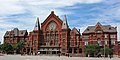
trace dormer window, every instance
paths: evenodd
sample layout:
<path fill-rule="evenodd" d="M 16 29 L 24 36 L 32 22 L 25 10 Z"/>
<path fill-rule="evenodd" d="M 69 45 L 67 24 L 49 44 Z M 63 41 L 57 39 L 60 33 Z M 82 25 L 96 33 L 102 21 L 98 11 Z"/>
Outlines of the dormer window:
<path fill-rule="evenodd" d="M 89 29 L 86 30 L 89 31 Z"/>
<path fill-rule="evenodd" d="M 23 32 L 20 33 L 23 34 Z"/>
<path fill-rule="evenodd" d="M 111 28 L 108 29 L 111 30 Z"/>
<path fill-rule="evenodd" d="M 8 35 L 9 33 L 10 32 L 5 33 Z"/>

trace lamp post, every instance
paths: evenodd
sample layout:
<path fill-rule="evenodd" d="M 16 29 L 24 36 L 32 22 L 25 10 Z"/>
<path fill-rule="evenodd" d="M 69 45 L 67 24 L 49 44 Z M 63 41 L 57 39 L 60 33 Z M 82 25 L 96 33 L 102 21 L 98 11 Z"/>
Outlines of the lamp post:
<path fill-rule="evenodd" d="M 105 39 L 104 41 L 104 59 L 105 57 Z"/>
<path fill-rule="evenodd" d="M 105 57 L 105 45 L 107 44 L 107 40 L 104 40 L 104 59 Z"/>

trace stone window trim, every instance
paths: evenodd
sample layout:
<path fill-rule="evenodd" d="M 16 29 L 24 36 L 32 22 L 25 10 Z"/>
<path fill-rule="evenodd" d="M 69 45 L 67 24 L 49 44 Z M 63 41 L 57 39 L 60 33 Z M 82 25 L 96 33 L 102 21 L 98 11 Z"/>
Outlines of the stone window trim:
<path fill-rule="evenodd" d="M 109 36 L 111 37 L 109 38 L 116 38 L 116 35 L 114 34 Z"/>
<path fill-rule="evenodd" d="M 115 45 L 115 40 L 111 40 L 111 45 Z"/>
<path fill-rule="evenodd" d="M 85 41 L 85 45 L 88 45 L 88 40 L 83 40 Z"/>
<path fill-rule="evenodd" d="M 107 38 L 108 38 L 107 34 L 105 34 L 104 37 Z"/>

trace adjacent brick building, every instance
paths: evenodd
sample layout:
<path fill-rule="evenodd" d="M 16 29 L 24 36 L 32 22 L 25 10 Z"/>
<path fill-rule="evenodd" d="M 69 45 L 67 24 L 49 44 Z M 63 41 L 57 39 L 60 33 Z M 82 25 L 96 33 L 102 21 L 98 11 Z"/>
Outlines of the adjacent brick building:
<path fill-rule="evenodd" d="M 26 41 L 28 33 L 27 30 L 19 30 L 18 28 L 14 28 L 14 29 L 10 31 L 6 31 L 5 35 L 4 36 L 4 43 L 10 43 L 14 45 L 16 44 L 21 40 L 25 40 Z"/>
<path fill-rule="evenodd" d="M 120 58 L 120 41 L 118 41 L 118 54 Z"/>
<path fill-rule="evenodd" d="M 105 48 L 103 47 L 108 47 L 112 49 L 113 50 L 113 54 L 118 55 L 118 49 L 117 36 L 117 27 L 113 27 L 110 25 L 103 25 L 98 22 L 95 26 L 88 26 L 82 34 L 82 40 L 84 41 L 85 45 L 85 46 L 89 44 L 99 44 L 100 47 Z"/>

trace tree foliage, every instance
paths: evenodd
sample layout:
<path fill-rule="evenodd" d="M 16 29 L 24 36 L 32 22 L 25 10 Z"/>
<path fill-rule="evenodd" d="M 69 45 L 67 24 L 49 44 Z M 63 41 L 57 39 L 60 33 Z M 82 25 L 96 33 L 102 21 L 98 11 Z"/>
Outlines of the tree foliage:
<path fill-rule="evenodd" d="M 20 53 L 22 53 L 22 49 L 25 48 L 25 44 L 26 45 L 24 41 L 22 40 L 20 40 L 16 45 L 15 47 L 17 51 L 18 49 Z"/>
<path fill-rule="evenodd" d="M 90 55 L 94 55 L 93 56 L 97 53 L 98 53 L 99 49 L 99 46 L 95 44 L 91 44 L 85 47 L 85 53 Z"/>
<path fill-rule="evenodd" d="M 16 45 L 16 49 L 20 49 L 24 48 L 26 44 L 25 43 L 23 40 L 20 40 Z"/>
<path fill-rule="evenodd" d="M 91 44 L 85 47 L 85 53 L 91 56 L 91 55 L 94 56 L 96 55 L 97 57 L 98 53 L 105 54 L 103 53 L 107 54 L 107 55 L 112 53 L 112 49 L 108 48 L 100 48 L 99 45 L 93 44 Z"/>
<path fill-rule="evenodd" d="M 20 50 L 21 53 L 21 51 L 25 46 L 25 42 L 22 40 L 21 40 L 15 45 L 13 45 L 9 43 L 5 43 L 0 45 L 0 51 L 4 52 L 2 53 L 8 53 L 6 54 L 10 53 L 13 53 L 15 51 Z"/>
<path fill-rule="evenodd" d="M 8 53 L 12 52 L 13 48 L 13 45 L 9 43 L 5 43 L 1 45 L 1 49 L 3 52 L 8 54 Z"/>
<path fill-rule="evenodd" d="M 112 49 L 108 48 L 101 48 L 100 50 L 102 53 L 103 55 L 105 51 L 105 54 L 111 54 L 112 53 Z"/>

